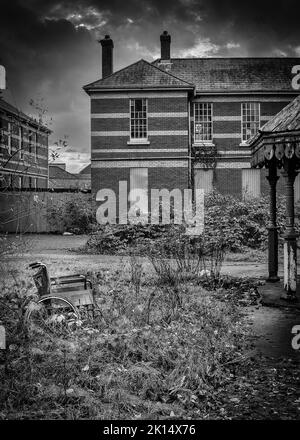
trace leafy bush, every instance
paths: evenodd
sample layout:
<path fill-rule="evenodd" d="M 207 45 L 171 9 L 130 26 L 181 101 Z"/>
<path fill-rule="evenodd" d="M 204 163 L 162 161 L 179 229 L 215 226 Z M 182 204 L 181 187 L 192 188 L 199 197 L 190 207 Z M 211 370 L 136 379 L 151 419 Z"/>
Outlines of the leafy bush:
<path fill-rule="evenodd" d="M 75 233 L 75 234 L 90 233 L 96 223 L 94 204 L 92 198 L 86 199 L 85 195 L 77 192 L 72 199 L 60 202 L 59 204 L 51 204 L 47 209 L 47 216 L 54 231 L 59 232 L 65 231 Z"/>
<path fill-rule="evenodd" d="M 213 193 L 205 196 L 205 234 L 211 237 L 222 237 L 231 251 L 241 251 L 244 247 L 248 247 L 256 249 L 266 247 L 268 232 L 267 227 L 269 220 L 269 197 L 254 198 L 249 200 L 239 200 L 231 196 L 223 195 L 217 193 Z M 284 230 L 285 206 L 284 197 L 280 196 L 277 202 L 277 211 L 279 234 L 282 234 Z"/>
<path fill-rule="evenodd" d="M 267 245 L 269 214 L 269 197 L 254 198 L 249 200 L 240 200 L 228 195 L 222 195 L 214 192 L 205 196 L 204 239 L 207 247 L 217 248 L 222 242 L 228 251 L 239 252 L 246 248 L 259 249 L 265 249 Z M 107 225 L 96 227 L 87 244 L 87 250 L 92 252 L 113 254 L 126 252 L 131 247 L 138 245 L 139 252 L 146 247 L 159 245 L 161 250 L 163 244 L 164 255 L 174 255 L 179 249 L 176 243 L 185 239 L 182 233 L 185 229 L 183 225 L 163 225 L 140 224 L 136 225 Z M 285 227 L 285 200 L 284 196 L 278 196 L 277 205 L 277 220 L 279 237 L 282 237 Z M 197 248 L 200 240 L 189 238 L 189 244 Z M 185 248 L 184 241 L 179 246 L 183 252 Z M 296 218 L 300 209 L 296 205 Z"/>
<path fill-rule="evenodd" d="M 168 225 L 154 225 L 148 224 L 144 225 L 140 224 L 134 225 L 107 225 L 109 224 L 99 226 L 96 231 L 91 234 L 86 246 L 86 250 L 93 252 L 107 254 L 112 254 L 123 253 L 130 248 L 135 248 L 139 245 L 139 251 L 142 252 L 143 246 L 162 239 L 173 232 L 171 231 L 177 231 L 184 228 L 180 226 Z"/>

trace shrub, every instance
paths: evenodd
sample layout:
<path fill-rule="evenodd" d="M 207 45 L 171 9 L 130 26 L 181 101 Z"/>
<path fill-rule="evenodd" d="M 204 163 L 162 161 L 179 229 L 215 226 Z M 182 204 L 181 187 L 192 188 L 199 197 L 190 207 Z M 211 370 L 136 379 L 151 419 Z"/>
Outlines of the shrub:
<path fill-rule="evenodd" d="M 86 198 L 85 194 L 76 193 L 72 199 L 61 202 L 57 204 L 51 204 L 47 209 L 47 215 L 54 232 L 60 232 L 65 231 L 77 234 L 90 233 L 96 223 L 94 205 L 91 197 Z"/>
<path fill-rule="evenodd" d="M 207 254 L 210 245 L 212 255 L 221 246 L 219 250 L 226 245 L 226 249 L 235 252 L 242 251 L 246 248 L 259 249 L 265 249 L 267 244 L 269 216 L 269 197 L 254 198 L 249 200 L 240 200 L 228 195 L 222 195 L 214 192 L 205 196 L 204 238 Z M 186 242 L 182 233 L 185 229 L 183 225 L 163 225 L 140 224 L 136 225 L 109 225 L 99 226 L 91 236 L 87 244 L 87 249 L 93 252 L 110 254 L 123 253 L 129 248 L 138 244 L 138 250 L 142 253 L 145 248 L 158 244 L 161 251 L 163 246 L 164 255 L 180 259 L 182 264 L 189 266 L 190 262 L 183 259 L 179 254 L 186 251 Z M 277 202 L 277 212 L 279 235 L 281 238 L 285 228 L 285 201 L 283 196 L 279 196 Z M 188 238 L 189 246 L 195 247 L 194 253 L 199 252 L 199 239 Z"/>
<path fill-rule="evenodd" d="M 211 237 L 215 237 L 222 236 L 231 251 L 242 251 L 244 247 L 248 247 L 256 249 L 260 248 L 264 249 L 266 247 L 268 232 L 267 227 L 269 220 L 269 197 L 254 198 L 249 200 L 239 200 L 231 196 L 223 195 L 217 193 L 213 193 L 205 196 L 205 234 Z M 284 197 L 280 196 L 277 202 L 277 212 L 279 233 L 281 236 L 284 230 L 285 206 Z"/>

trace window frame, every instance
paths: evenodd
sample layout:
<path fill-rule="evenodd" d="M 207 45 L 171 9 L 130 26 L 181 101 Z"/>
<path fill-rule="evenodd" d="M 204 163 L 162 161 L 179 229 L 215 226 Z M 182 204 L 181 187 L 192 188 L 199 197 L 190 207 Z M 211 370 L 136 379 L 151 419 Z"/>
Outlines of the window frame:
<path fill-rule="evenodd" d="M 148 99 L 143 97 L 141 98 L 136 98 L 132 97 L 134 98 L 129 98 L 129 126 L 130 138 L 130 142 L 135 143 L 144 142 L 148 142 Z M 131 105 L 133 101 L 138 101 L 136 100 L 141 100 L 145 102 L 145 114 L 146 114 L 145 118 L 140 118 L 141 120 L 145 119 L 146 125 L 145 123 L 145 128 L 146 136 L 144 137 L 132 137 L 132 121 L 140 119 L 138 118 L 132 118 L 131 111 L 132 105 Z M 135 131 L 134 127 L 133 130 Z"/>
<path fill-rule="evenodd" d="M 213 103 L 208 101 L 201 101 L 199 102 L 194 102 L 194 106 L 193 110 L 194 114 L 194 128 L 193 132 L 194 140 L 194 144 L 206 144 L 210 145 L 213 144 L 213 139 L 214 135 L 213 128 Z M 210 139 L 197 139 L 196 136 L 196 126 L 197 122 L 199 124 L 210 124 Z M 206 107 L 206 111 L 208 116 L 208 108 L 210 108 L 210 122 L 209 120 L 203 121 L 196 121 L 196 106 L 200 107 L 205 105 Z M 198 110 L 198 114 L 200 115 L 200 110 Z"/>
<path fill-rule="evenodd" d="M 261 125 L 261 103 L 258 101 L 243 101 L 245 102 L 241 102 L 241 143 L 244 144 L 256 134 L 259 129 Z M 244 123 L 243 116 L 243 106 L 246 105 L 250 105 L 252 104 L 257 104 L 258 106 L 258 116 L 257 129 L 255 133 L 250 135 L 250 137 L 244 140 L 243 133 L 244 124 L 250 123 L 253 121 L 247 121 L 247 119 Z"/>
<path fill-rule="evenodd" d="M 8 120 L 7 127 L 7 150 L 9 155 L 13 154 L 12 153 L 12 123 L 9 121 Z"/>
<path fill-rule="evenodd" d="M 21 126 L 19 126 L 18 144 L 19 152 L 19 157 L 22 161 L 24 158 L 24 151 L 23 146 L 24 148 L 23 135 L 23 127 Z"/>

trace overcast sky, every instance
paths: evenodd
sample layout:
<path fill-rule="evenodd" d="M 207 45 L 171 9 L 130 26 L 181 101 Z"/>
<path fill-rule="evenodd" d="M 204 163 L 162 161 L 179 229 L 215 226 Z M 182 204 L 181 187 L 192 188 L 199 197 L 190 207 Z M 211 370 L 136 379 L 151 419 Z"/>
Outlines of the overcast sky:
<path fill-rule="evenodd" d="M 163 30 L 168 30 L 172 38 L 171 55 L 176 57 L 229 56 L 300 56 L 299 0 L 255 0 L 244 2 L 240 0 L 79 0 L 62 1 L 47 0 L 0 0 L 0 63 L 6 66 L 8 89 L 3 97 L 24 111 L 33 114 L 35 109 L 29 104 L 32 99 L 40 107 L 47 110 L 45 118 L 53 132 L 51 142 L 68 137 L 68 152 L 61 156 L 61 160 L 66 160 L 69 171 L 76 171 L 89 161 L 90 155 L 89 122 L 89 99 L 81 87 L 101 77 L 101 50 L 97 40 L 109 33 L 114 41 L 114 71 L 119 69 L 141 58 L 151 61 L 160 56 L 160 35 Z"/>

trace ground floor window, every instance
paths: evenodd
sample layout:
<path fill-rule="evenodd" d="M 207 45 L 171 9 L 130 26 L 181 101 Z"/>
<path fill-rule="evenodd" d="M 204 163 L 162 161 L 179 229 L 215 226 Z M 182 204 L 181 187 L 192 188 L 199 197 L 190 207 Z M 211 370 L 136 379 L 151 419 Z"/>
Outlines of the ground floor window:
<path fill-rule="evenodd" d="M 135 208 L 140 215 L 148 213 L 148 168 L 130 168 L 130 206 Z"/>
<path fill-rule="evenodd" d="M 211 169 L 195 169 L 194 178 L 194 184 L 195 188 L 204 190 L 204 193 L 208 193 L 213 191 L 213 170 Z"/>
<path fill-rule="evenodd" d="M 261 173 L 260 169 L 242 169 L 242 190 L 243 196 L 246 200 L 247 199 L 254 197 L 260 197 L 261 193 Z"/>

